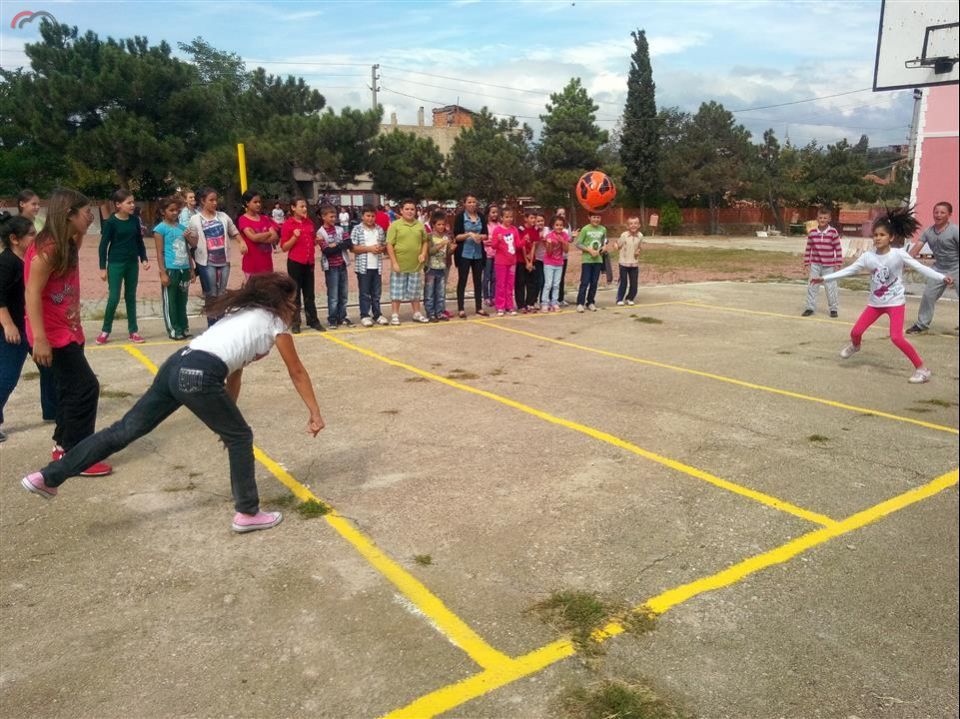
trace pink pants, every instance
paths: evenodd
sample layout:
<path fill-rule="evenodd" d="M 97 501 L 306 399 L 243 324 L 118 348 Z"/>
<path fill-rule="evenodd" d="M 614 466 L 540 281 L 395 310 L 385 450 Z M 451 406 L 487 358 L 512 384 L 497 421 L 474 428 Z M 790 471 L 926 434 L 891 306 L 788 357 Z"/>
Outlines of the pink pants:
<path fill-rule="evenodd" d="M 880 308 L 871 306 L 867 306 L 862 313 L 851 331 L 851 339 L 853 344 L 859 347 L 864 333 L 879 317 L 885 314 L 889 316 L 890 330 L 890 338 L 893 344 L 899 348 L 910 360 L 916 368 L 923 366 L 923 362 L 913 346 L 905 338 L 903 332 L 905 305 Z"/>
<path fill-rule="evenodd" d="M 513 308 L 513 302 L 515 281 L 516 265 L 503 265 L 497 264 L 495 267 L 495 306 L 498 311 L 511 311 Z"/>

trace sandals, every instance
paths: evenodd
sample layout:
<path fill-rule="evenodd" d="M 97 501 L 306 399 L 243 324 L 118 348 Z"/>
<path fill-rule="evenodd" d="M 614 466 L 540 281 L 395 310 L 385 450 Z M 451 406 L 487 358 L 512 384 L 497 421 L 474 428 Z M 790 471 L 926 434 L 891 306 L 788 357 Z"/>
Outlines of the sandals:
<path fill-rule="evenodd" d="M 476 313 L 478 316 L 482 316 L 486 317 L 490 316 L 488 312 L 482 308 L 478 310 L 477 309 Z"/>

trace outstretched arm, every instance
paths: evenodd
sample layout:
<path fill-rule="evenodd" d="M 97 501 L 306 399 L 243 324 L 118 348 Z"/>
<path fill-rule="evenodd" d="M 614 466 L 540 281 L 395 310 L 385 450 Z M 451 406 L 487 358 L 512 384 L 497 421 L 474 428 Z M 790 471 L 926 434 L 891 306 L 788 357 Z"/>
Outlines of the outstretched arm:
<path fill-rule="evenodd" d="M 293 385 L 302 399 L 310 414 L 307 427 L 307 432 L 315 436 L 326 426 L 321 416 L 310 376 L 299 358 L 292 335 L 285 333 L 278 335 L 276 343 L 277 349 L 286 366 Z"/>

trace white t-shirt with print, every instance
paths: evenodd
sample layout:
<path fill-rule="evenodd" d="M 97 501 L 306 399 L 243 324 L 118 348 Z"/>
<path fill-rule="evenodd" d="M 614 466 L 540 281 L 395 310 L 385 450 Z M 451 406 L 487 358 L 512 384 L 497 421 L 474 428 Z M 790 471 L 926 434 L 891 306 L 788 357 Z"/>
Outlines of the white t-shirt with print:
<path fill-rule="evenodd" d="M 368 248 L 379 246 L 379 227 L 375 227 L 371 230 L 365 226 L 363 228 L 363 246 Z M 367 270 L 380 270 L 381 255 L 371 252 L 366 254 Z"/>
<path fill-rule="evenodd" d="M 249 308 L 230 313 L 188 344 L 191 349 L 210 353 L 222 360 L 226 365 L 230 373 L 266 356 L 275 344 L 277 336 L 289 331 L 280 318 L 265 309 L 257 308 Z"/>
<path fill-rule="evenodd" d="M 881 308 L 905 305 L 905 294 L 902 278 L 904 266 L 906 265 L 932 279 L 942 280 L 944 276 L 919 262 L 902 249 L 892 247 L 887 253 L 880 255 L 872 251 L 864 253 L 853 263 L 844 269 L 822 276 L 824 281 L 834 280 L 852 275 L 862 271 L 871 271 L 869 306 Z"/>

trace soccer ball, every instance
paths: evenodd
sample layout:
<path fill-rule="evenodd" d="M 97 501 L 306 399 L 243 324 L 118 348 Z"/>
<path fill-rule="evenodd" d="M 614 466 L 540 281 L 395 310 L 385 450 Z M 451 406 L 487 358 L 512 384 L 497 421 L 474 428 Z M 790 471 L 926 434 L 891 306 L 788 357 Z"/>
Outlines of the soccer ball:
<path fill-rule="evenodd" d="M 615 198 L 617 193 L 616 188 L 610 177 L 601 171 L 596 170 L 585 173 L 576 183 L 575 192 L 578 201 L 588 212 L 599 212 L 608 208 Z"/>

